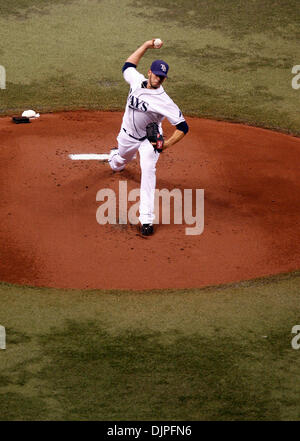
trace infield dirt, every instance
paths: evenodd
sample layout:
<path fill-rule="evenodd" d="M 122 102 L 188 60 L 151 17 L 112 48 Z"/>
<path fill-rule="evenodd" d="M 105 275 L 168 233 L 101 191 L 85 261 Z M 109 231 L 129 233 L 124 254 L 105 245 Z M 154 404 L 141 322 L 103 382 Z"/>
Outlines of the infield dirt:
<path fill-rule="evenodd" d="M 139 188 L 140 174 L 138 161 L 133 161 L 122 174 L 113 173 L 108 165 L 94 161 L 70 161 L 70 153 L 105 153 L 115 144 L 122 117 L 121 113 L 78 111 L 43 115 L 30 124 L 15 126 L 8 117 L 0 119 L 1 202 L 0 209 L 2 221 L 1 238 L 0 280 L 24 285 L 87 289 L 143 289 L 190 288 L 227 283 L 295 270 L 300 266 L 300 252 L 294 245 L 300 233 L 299 212 L 300 173 L 298 163 L 300 140 L 295 137 L 247 126 L 187 117 L 191 130 L 182 143 L 163 153 L 157 164 L 157 185 L 159 189 L 204 189 L 205 195 L 204 232 L 197 236 L 185 236 L 186 225 L 157 225 L 154 237 L 145 239 L 138 234 L 137 227 L 130 225 L 99 225 L 96 220 L 96 211 L 100 204 L 95 197 L 100 189 L 109 188 L 118 193 L 119 181 L 127 181 L 128 189 Z M 164 130 L 169 134 L 172 127 L 167 125 Z"/>

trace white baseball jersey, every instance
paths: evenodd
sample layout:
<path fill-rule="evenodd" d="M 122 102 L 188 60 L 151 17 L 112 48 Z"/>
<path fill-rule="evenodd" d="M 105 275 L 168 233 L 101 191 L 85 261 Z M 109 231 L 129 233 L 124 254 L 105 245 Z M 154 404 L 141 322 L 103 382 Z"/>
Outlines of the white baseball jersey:
<path fill-rule="evenodd" d="M 179 108 L 167 94 L 161 85 L 158 89 L 147 89 L 147 79 L 133 67 L 127 67 L 123 74 L 125 79 L 130 85 L 130 90 L 127 101 L 125 112 L 123 118 L 121 130 L 125 129 L 126 133 L 136 138 L 141 138 L 146 136 L 146 126 L 152 122 L 158 122 L 160 129 L 162 133 L 161 124 L 165 116 L 173 126 L 185 121 Z"/>

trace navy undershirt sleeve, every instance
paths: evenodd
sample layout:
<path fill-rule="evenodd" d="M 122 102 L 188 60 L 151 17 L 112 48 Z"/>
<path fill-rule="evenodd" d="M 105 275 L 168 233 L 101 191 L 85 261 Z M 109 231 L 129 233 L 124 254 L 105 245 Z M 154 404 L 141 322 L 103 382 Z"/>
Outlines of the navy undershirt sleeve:
<path fill-rule="evenodd" d="M 186 122 L 185 120 L 184 122 L 182 122 L 176 125 L 176 128 L 181 131 L 184 132 L 185 135 L 189 130 L 189 127 L 187 123 Z"/>
<path fill-rule="evenodd" d="M 132 67 L 136 68 L 138 66 L 134 64 L 129 62 L 125 62 L 125 63 L 122 68 L 122 73 L 124 73 L 124 72 L 127 68 Z"/>

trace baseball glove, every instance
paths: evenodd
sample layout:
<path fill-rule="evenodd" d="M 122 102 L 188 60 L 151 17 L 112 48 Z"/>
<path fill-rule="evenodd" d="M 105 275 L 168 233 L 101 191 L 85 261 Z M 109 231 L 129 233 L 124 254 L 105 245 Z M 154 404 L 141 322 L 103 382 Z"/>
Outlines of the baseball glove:
<path fill-rule="evenodd" d="M 12 121 L 17 124 L 24 123 L 30 123 L 30 121 L 28 117 L 12 117 Z"/>
<path fill-rule="evenodd" d="M 163 151 L 164 139 L 162 135 L 160 134 L 158 124 L 155 122 L 151 122 L 153 123 L 149 123 L 146 127 L 147 138 L 152 144 L 155 150 L 160 153 Z"/>

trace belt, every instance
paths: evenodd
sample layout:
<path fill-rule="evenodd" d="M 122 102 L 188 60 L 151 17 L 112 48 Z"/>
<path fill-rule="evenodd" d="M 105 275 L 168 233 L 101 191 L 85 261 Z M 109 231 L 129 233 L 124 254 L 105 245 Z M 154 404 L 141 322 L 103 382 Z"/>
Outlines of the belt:
<path fill-rule="evenodd" d="M 148 136 L 141 137 L 143 138 L 137 138 L 128 133 L 124 127 L 123 129 L 128 136 L 136 140 L 142 141 L 146 139 L 147 137 Z"/>

